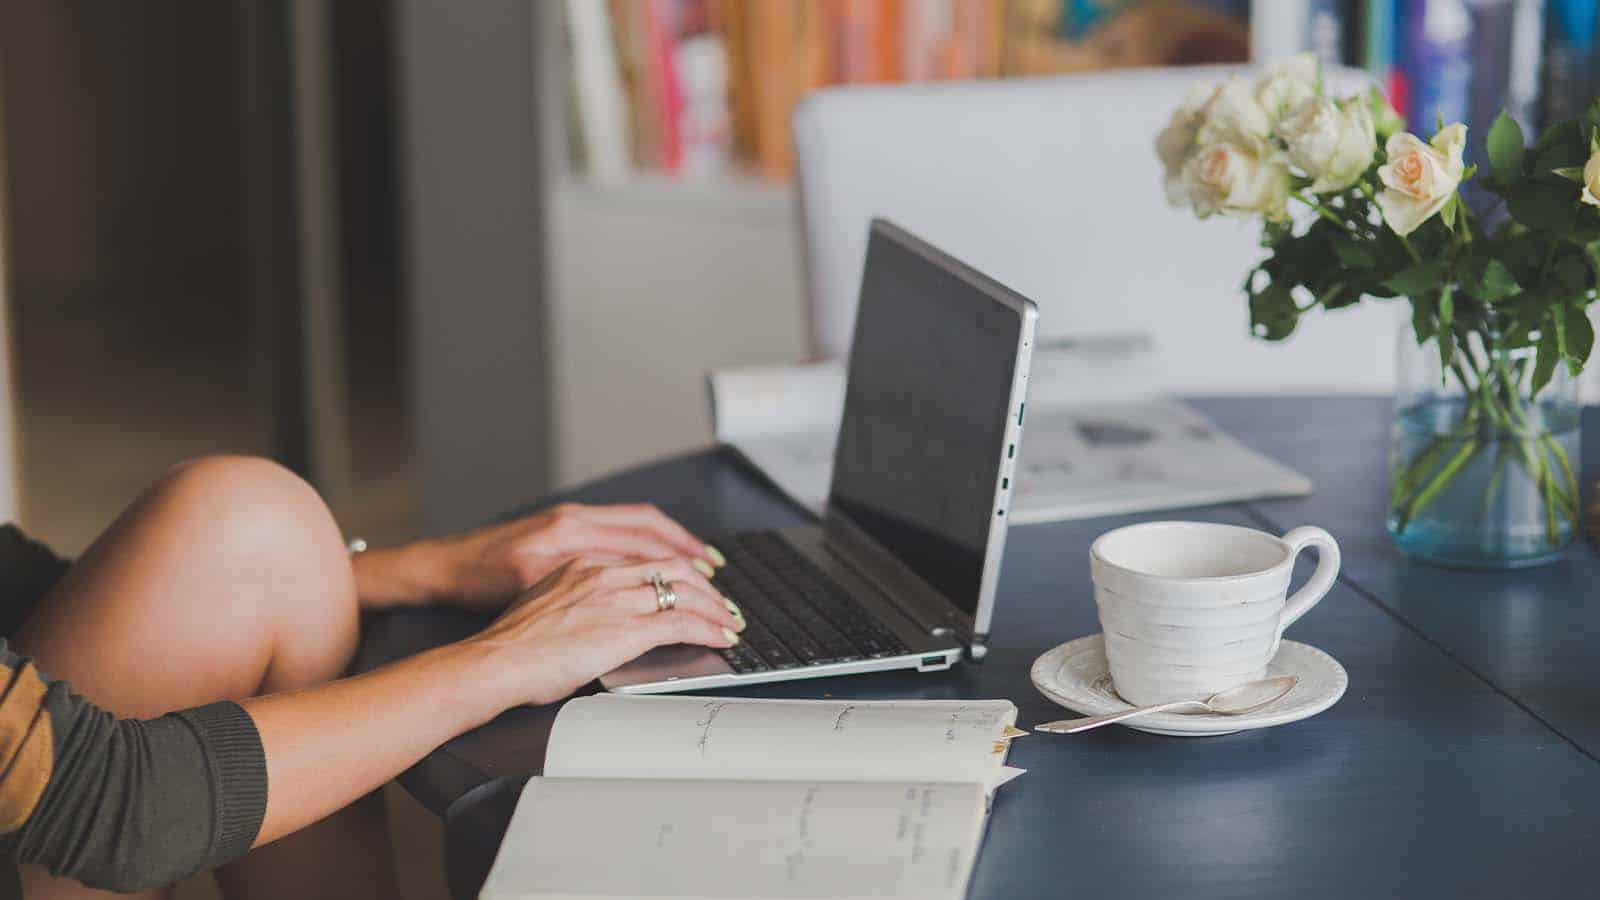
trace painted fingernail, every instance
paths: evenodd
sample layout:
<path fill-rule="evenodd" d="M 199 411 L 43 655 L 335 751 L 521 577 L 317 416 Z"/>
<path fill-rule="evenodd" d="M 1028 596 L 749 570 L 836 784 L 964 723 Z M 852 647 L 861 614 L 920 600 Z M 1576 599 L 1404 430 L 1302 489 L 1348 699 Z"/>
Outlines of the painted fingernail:
<path fill-rule="evenodd" d="M 742 618 L 742 612 L 739 606 L 729 598 L 723 597 L 725 608 L 734 616 Z"/>
<path fill-rule="evenodd" d="M 695 569 L 707 578 L 712 578 L 716 572 L 710 564 L 703 560 L 699 559 L 694 559 L 692 563 Z"/>
<path fill-rule="evenodd" d="M 732 645 L 736 645 L 741 642 L 739 636 L 729 628 L 724 627 L 722 631 L 724 638 Z"/>
<path fill-rule="evenodd" d="M 707 555 L 715 566 L 719 568 L 727 565 L 727 560 L 723 553 L 714 546 L 707 544 L 704 549 Z"/>

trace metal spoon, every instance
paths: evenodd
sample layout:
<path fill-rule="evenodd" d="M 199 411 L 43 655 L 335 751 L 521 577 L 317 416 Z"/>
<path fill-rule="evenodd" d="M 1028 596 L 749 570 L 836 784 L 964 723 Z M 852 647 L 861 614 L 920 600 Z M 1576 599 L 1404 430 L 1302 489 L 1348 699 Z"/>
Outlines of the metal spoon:
<path fill-rule="evenodd" d="M 1144 715 L 1193 707 L 1198 707 L 1215 714 L 1230 716 L 1245 714 L 1270 705 L 1289 693 L 1298 683 L 1298 676 L 1286 675 L 1251 682 L 1214 694 L 1202 700 L 1184 700 L 1133 708 L 1103 715 L 1054 721 L 1034 726 L 1034 732 L 1067 734 L 1080 732 Z"/>

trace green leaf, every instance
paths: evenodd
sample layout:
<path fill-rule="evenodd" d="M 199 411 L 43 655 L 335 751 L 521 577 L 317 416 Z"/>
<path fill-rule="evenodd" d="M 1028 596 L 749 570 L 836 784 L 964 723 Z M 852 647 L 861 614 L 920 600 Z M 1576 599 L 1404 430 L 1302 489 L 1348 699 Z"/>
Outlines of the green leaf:
<path fill-rule="evenodd" d="M 1592 324 L 1583 308 L 1575 305 L 1568 305 L 1563 308 L 1565 341 L 1564 353 L 1570 374 L 1575 377 L 1581 373 L 1593 348 L 1594 334 Z"/>
<path fill-rule="evenodd" d="M 1531 346 L 1535 343 L 1531 338 L 1531 327 L 1529 323 L 1517 318 L 1502 334 L 1500 341 L 1502 347 L 1506 349 L 1516 349 Z"/>
<path fill-rule="evenodd" d="M 1580 295 L 1586 291 L 1589 269 L 1584 260 L 1575 255 L 1564 255 L 1556 264 L 1551 273 L 1549 281 L 1556 286 L 1558 300 Z"/>
<path fill-rule="evenodd" d="M 1441 221 L 1450 232 L 1454 234 L 1460 199 L 1460 194 L 1452 194 L 1441 209 L 1439 214 Z"/>
<path fill-rule="evenodd" d="M 1502 110 L 1489 129 L 1486 140 L 1488 157 L 1495 178 L 1504 184 L 1522 176 L 1525 150 L 1525 139 L 1520 125 Z"/>
<path fill-rule="evenodd" d="M 1454 285 L 1446 283 L 1441 290 L 1438 303 L 1438 343 L 1442 369 L 1449 370 L 1455 345 L 1453 329 L 1454 309 Z"/>
<path fill-rule="evenodd" d="M 1534 147 L 1535 161 L 1533 167 L 1534 171 L 1543 171 L 1583 164 L 1587 157 L 1587 143 L 1576 120 L 1566 120 L 1552 125 L 1546 129 Z"/>
<path fill-rule="evenodd" d="M 1376 258 L 1372 250 L 1366 245 L 1351 238 L 1342 235 L 1331 238 L 1330 243 L 1336 255 L 1344 266 L 1351 268 L 1371 269 L 1376 265 Z"/>
<path fill-rule="evenodd" d="M 1481 277 L 1476 284 L 1472 286 L 1472 295 L 1488 303 L 1495 303 L 1516 295 L 1521 291 L 1521 287 L 1509 269 L 1498 258 L 1491 258 L 1486 265 Z"/>
<path fill-rule="evenodd" d="M 1589 262 L 1595 278 L 1597 282 L 1600 282 L 1600 240 L 1596 240 L 1590 242 L 1585 245 L 1585 255 Z"/>
<path fill-rule="evenodd" d="M 1526 289 L 1540 281 L 1543 264 L 1549 248 L 1549 235 L 1542 232 L 1534 232 L 1513 223 L 1512 227 L 1506 228 L 1494 237 L 1487 254 L 1499 259 Z"/>
<path fill-rule="evenodd" d="M 1555 333 L 1550 329 L 1545 329 L 1539 341 L 1535 366 L 1530 387 L 1530 397 L 1537 395 L 1552 378 L 1557 363 L 1561 355 Z"/>
<path fill-rule="evenodd" d="M 1294 331 L 1300 309 L 1294 303 L 1290 288 L 1275 280 L 1260 291 L 1252 293 L 1249 299 L 1249 307 L 1252 331 L 1257 337 L 1274 341 L 1285 339 Z"/>
<path fill-rule="evenodd" d="M 1334 310 L 1355 304 L 1361 301 L 1364 295 L 1358 284 L 1348 284 L 1340 283 L 1326 289 L 1319 294 L 1318 299 L 1322 307 L 1327 310 Z"/>
<path fill-rule="evenodd" d="M 1580 204 L 1576 194 L 1569 183 L 1525 180 L 1508 193 L 1508 206 L 1513 217 L 1520 223 L 1530 228 L 1566 233 L 1575 223 Z"/>
<path fill-rule="evenodd" d="M 1418 263 L 1384 280 L 1383 285 L 1398 294 L 1415 296 L 1437 290 L 1442 280 L 1446 266 L 1445 260 L 1433 260 Z"/>
<path fill-rule="evenodd" d="M 1288 222 L 1281 223 L 1268 221 L 1264 223 L 1260 244 L 1263 248 L 1272 248 L 1281 242 L 1292 237 L 1293 233 L 1292 223 Z"/>
<path fill-rule="evenodd" d="M 1434 302 L 1432 297 L 1428 295 L 1418 294 L 1412 296 L 1411 301 L 1413 310 L 1412 323 L 1416 341 L 1420 345 L 1435 334 L 1434 315 Z"/>
<path fill-rule="evenodd" d="M 1583 174 L 1584 170 L 1584 166 L 1569 166 L 1551 170 L 1551 174 L 1572 182 L 1582 184 L 1584 180 Z"/>

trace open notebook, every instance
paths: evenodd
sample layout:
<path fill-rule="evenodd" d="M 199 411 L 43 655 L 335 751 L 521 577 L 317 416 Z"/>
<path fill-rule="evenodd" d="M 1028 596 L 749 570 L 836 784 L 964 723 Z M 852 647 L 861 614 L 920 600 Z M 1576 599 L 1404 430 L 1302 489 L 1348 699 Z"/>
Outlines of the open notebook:
<path fill-rule="evenodd" d="M 568 702 L 553 726 L 543 776 L 528 781 L 479 900 L 582 898 L 963 898 L 982 837 L 991 791 L 1023 771 L 1004 764 L 1010 740 L 1024 733 L 1015 728 L 1016 708 L 1010 701 L 887 701 L 865 702 L 597 695 Z"/>
<path fill-rule="evenodd" d="M 1303 475 L 1251 449 L 1217 428 L 1192 406 L 1157 392 L 1135 353 L 1087 352 L 1042 344 L 1036 349 L 1010 519 L 1017 525 L 1310 493 L 1312 485 Z M 827 498 L 845 391 L 844 366 L 836 361 L 799 365 L 722 369 L 709 376 L 717 440 L 734 447 L 793 499 L 820 514 Z"/>

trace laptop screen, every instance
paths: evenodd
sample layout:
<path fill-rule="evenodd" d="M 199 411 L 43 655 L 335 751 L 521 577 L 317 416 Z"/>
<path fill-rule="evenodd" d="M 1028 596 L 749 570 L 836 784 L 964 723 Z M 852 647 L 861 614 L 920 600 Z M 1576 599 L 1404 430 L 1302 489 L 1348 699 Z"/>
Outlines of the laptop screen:
<path fill-rule="evenodd" d="M 850 360 L 842 424 L 837 446 L 829 503 L 969 615 L 976 611 L 1001 462 L 1022 322 L 1021 313 L 995 297 L 1002 288 L 962 273 L 930 248 L 916 246 L 890 226 L 875 224 L 870 236 Z"/>

